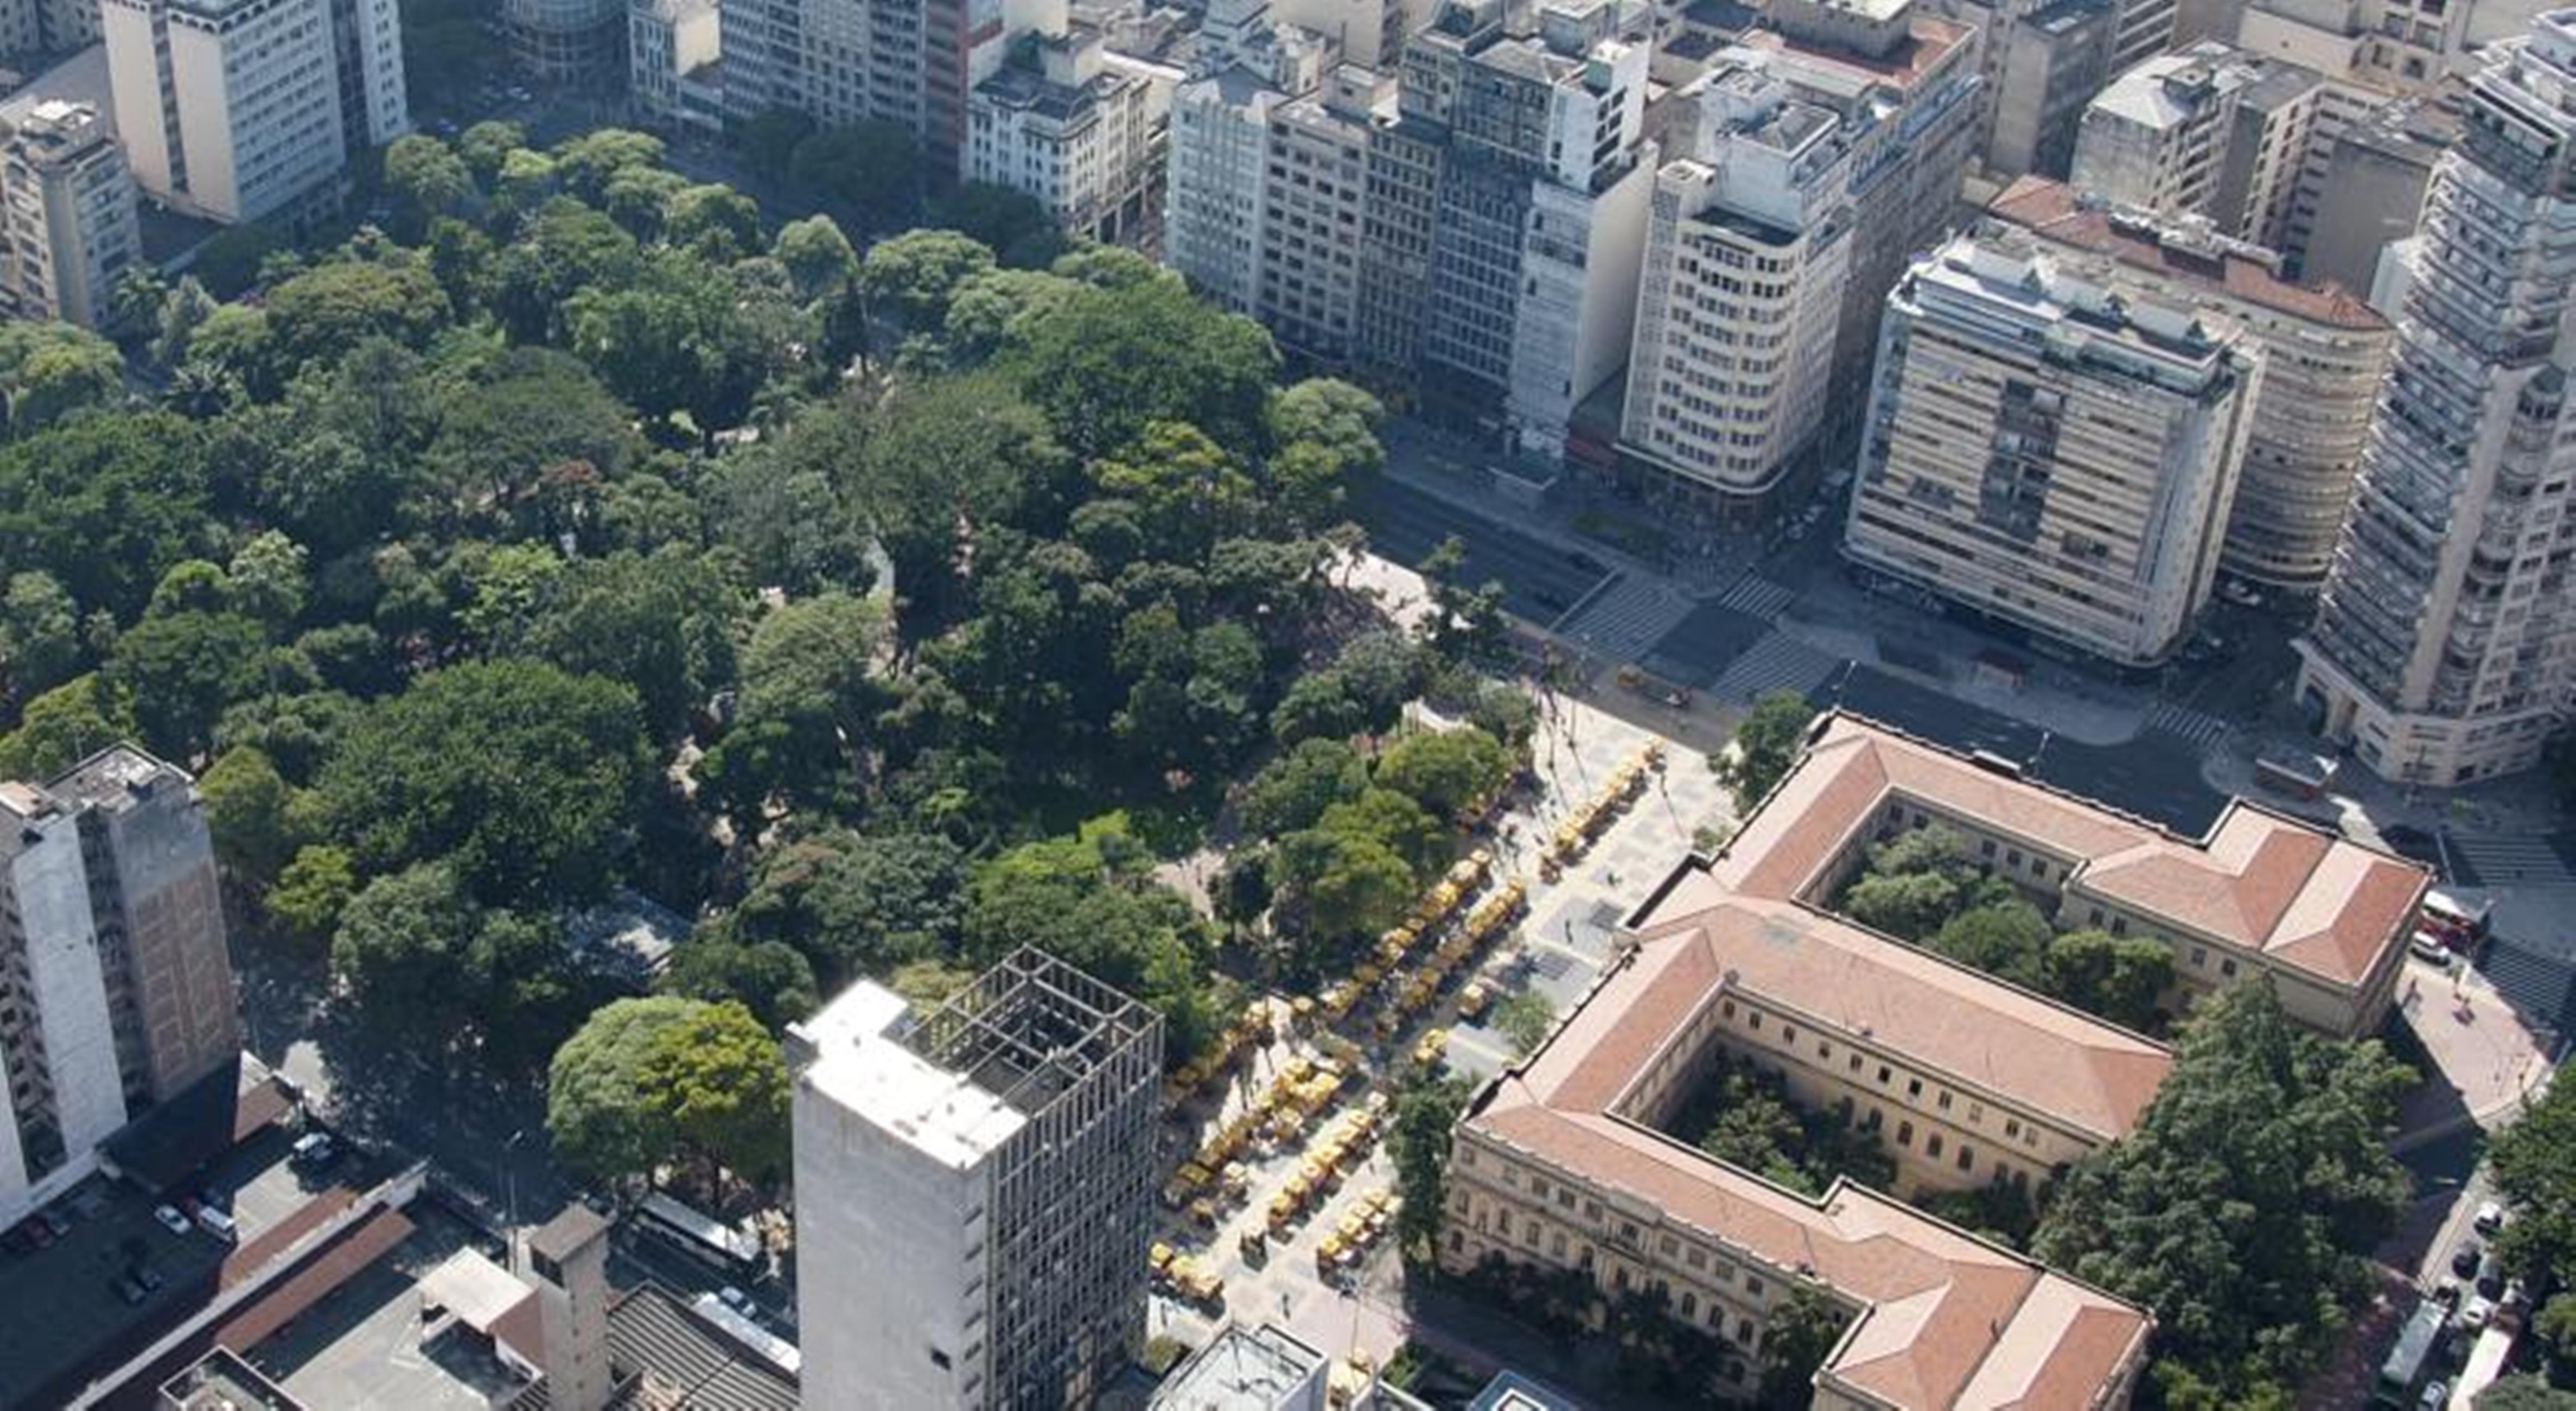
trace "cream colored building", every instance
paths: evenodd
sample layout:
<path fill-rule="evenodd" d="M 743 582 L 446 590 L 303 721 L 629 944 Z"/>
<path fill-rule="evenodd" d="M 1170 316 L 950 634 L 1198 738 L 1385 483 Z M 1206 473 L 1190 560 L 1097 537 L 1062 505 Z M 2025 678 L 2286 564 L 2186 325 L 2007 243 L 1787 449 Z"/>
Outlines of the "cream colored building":
<path fill-rule="evenodd" d="M 2241 804 L 2196 843 L 1851 718 L 1834 716 L 1724 852 L 1684 864 L 1626 922 L 1623 954 L 1541 1050 L 1481 1092 L 1455 1133 L 1438 1257 L 1454 1273 L 1493 1259 L 1584 1273 L 1606 1296 L 1647 1289 L 1730 1349 L 1718 1373 L 1751 1381 L 1772 1314 L 1800 1290 L 1819 1291 L 1855 1318 L 1816 1376 L 1817 1407 L 2125 1407 L 2145 1360 L 2152 1324 L 2144 1311 L 1847 1180 L 1806 1198 L 1708 1156 L 1663 1132 L 1721 1054 L 1781 1074 L 1797 1100 L 1879 1134 L 1907 1189 L 2038 1184 L 2135 1125 L 2171 1066 L 2164 1046 L 1835 917 L 1818 906 L 1879 841 L 1935 823 L 1959 831 L 1978 861 L 2072 923 L 2161 936 L 2175 944 L 2187 992 L 2267 972 L 2293 1014 L 2332 1034 L 2367 1032 L 2383 1012 L 2426 875 L 2417 867 Z"/>
<path fill-rule="evenodd" d="M 102 15 L 117 130 L 138 185 L 149 195 L 187 213 L 228 224 L 256 220 L 314 193 L 339 177 L 351 153 L 398 137 L 407 126 L 398 17 L 394 0 L 103 0 Z"/>
<path fill-rule="evenodd" d="M 2161 663 L 2185 642 L 2212 586 L 2250 420 L 2259 359 L 2231 327 L 2211 324 L 2187 304 L 2126 297 L 2079 274 L 2026 235 L 1960 236 L 1915 266 L 1891 294 L 1843 553 L 1857 564 L 2112 663 L 2130 667 Z"/>
<path fill-rule="evenodd" d="M 627 62 L 629 99 L 640 116 L 658 124 L 675 127 L 685 121 L 681 90 L 684 79 L 720 59 L 720 15 L 716 0 L 635 0 L 628 12 Z"/>
<path fill-rule="evenodd" d="M 2212 235 L 2202 226 L 2161 223 L 2082 200 L 2066 185 L 2028 177 L 2009 188 L 1988 207 L 1993 220 L 2034 233 L 2102 283 L 2149 300 L 2184 302 L 2238 328 L 2263 351 L 2263 368 L 2221 559 L 2222 568 L 2262 582 L 2297 589 L 2312 588 L 2324 579 L 2354 490 L 2354 474 L 2368 437 L 2378 388 L 2393 346 L 2394 330 L 2373 308 L 2339 288 L 2308 289 L 2282 279 L 2272 253 Z"/>
<path fill-rule="evenodd" d="M 1067 234 L 1151 250 L 1159 244 L 1165 136 L 1178 72 L 1107 51 L 1099 31 L 1076 25 L 1061 33 L 1026 33 L 1011 39 L 1009 58 L 974 86 L 969 104 L 965 178 L 1019 190 L 1039 201 Z"/>
<path fill-rule="evenodd" d="M 48 99 L 29 109 L 0 147 L 0 228 L 6 228 L 6 251 L 0 253 L 0 291 L 12 316 L 24 319 L 59 320 L 95 329 L 111 321 L 116 282 L 142 262 L 132 179 L 122 151 L 96 106 Z"/>
<path fill-rule="evenodd" d="M 1657 173 L 1640 285 L 1621 438 L 1622 450 L 1665 474 L 1666 492 L 1717 514 L 1769 501 L 1822 426 L 1852 245 L 1848 135 L 1831 111 L 1795 99 L 1789 85 L 1755 67 L 1722 60 L 1688 88 L 1698 130 L 1673 136 L 1682 153 Z"/>

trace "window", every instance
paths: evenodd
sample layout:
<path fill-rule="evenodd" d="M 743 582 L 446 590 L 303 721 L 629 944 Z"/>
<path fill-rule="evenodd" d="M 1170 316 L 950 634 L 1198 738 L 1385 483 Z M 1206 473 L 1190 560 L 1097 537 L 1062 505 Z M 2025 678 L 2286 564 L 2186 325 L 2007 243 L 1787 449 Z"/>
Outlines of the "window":
<path fill-rule="evenodd" d="M 1748 1274 L 1745 1280 L 1745 1291 L 1747 1296 L 1751 1298 L 1758 1298 L 1763 1294 L 1765 1286 L 1763 1281 L 1759 1276 Z"/>
<path fill-rule="evenodd" d="M 949 1355 L 942 1350 L 934 1347 L 929 1349 L 929 1357 L 934 1365 L 942 1370 L 948 1370 L 952 1368 L 952 1361 Z"/>
<path fill-rule="evenodd" d="M 1967 1119 L 1973 1124 L 1982 1122 L 1983 1114 L 1983 1108 L 1981 1103 L 1971 1103 Z"/>
<path fill-rule="evenodd" d="M 1848 1059 L 1848 1070 L 1855 1073 L 1860 1072 L 1864 1064 L 1863 1056 L 1856 1052 L 1850 1055 Z"/>
<path fill-rule="evenodd" d="M 2234 977 L 2238 972 L 2238 962 L 2231 958 L 2222 959 L 2220 968 L 2223 977 Z"/>
<path fill-rule="evenodd" d="M 1567 1252 L 1567 1238 L 1562 1232 L 1557 1232 L 1550 1237 L 1550 1252 L 1553 1257 L 1559 1260 L 1565 1259 Z"/>
<path fill-rule="evenodd" d="M 2202 946 L 2194 946 L 2190 952 L 2189 963 L 2195 967 L 2204 967 L 2207 959 L 2207 948 Z"/>
<path fill-rule="evenodd" d="M 1616 1290 L 1623 1291 L 1627 1290 L 1630 1283 L 1628 1271 L 1625 1266 L 1614 1268 L 1613 1275 L 1613 1285 Z"/>
<path fill-rule="evenodd" d="M 1748 1023 L 1751 1030 L 1758 1032 L 1763 1028 L 1763 1015 L 1758 1012 L 1753 1012 L 1749 1015 Z"/>
<path fill-rule="evenodd" d="M 1897 1141 L 1900 1146 L 1910 1147 L 1912 1143 L 1913 1129 L 1911 1121 L 1900 1121 L 1897 1133 Z"/>
<path fill-rule="evenodd" d="M 1721 1010 L 1722 1017 L 1730 1020 L 1735 1017 L 1737 1007 L 1734 1001 L 1728 1000 L 1722 1003 Z"/>
<path fill-rule="evenodd" d="M 2008 849 L 2006 855 L 2006 863 L 2008 867 L 2018 868 L 2023 863 L 2023 856 L 2019 849 Z"/>
<path fill-rule="evenodd" d="M 2004 1133 L 2007 1138 L 2019 1137 L 2021 1125 L 2018 1119 L 2008 1118 L 2005 1123 Z"/>
<path fill-rule="evenodd" d="M 1530 1182 L 1530 1191 L 1533 1197 L 1543 1199 L 1548 1195 L 1549 1189 L 1546 1179 L 1534 1175 Z"/>
<path fill-rule="evenodd" d="M 1878 1067 L 1877 1079 L 1882 1084 L 1890 1083 L 1892 1074 L 1889 1066 L 1883 1064 Z"/>
<path fill-rule="evenodd" d="M 1926 1140 L 1925 1151 L 1928 1157 L 1937 1158 L 1941 1155 L 1945 1142 L 1944 1136 L 1936 1132 L 1928 1135 Z"/>
<path fill-rule="evenodd" d="M 1678 1306 L 1680 1317 L 1685 1320 L 1692 1320 L 1696 1318 L 1698 1305 L 1695 1293 L 1685 1291 L 1681 1296 Z"/>
<path fill-rule="evenodd" d="M 1781 1042 L 1785 1045 L 1793 1044 L 1796 1038 L 1796 1030 L 1794 1025 L 1784 1024 L 1781 1036 Z"/>
<path fill-rule="evenodd" d="M 1909 1079 L 1907 1087 L 1908 1097 L 1919 1098 L 1923 1090 L 1923 1081 L 1918 1077 Z"/>
<path fill-rule="evenodd" d="M 1832 1045 L 1826 1041 L 1819 1040 L 1817 1047 L 1817 1054 L 1820 1059 L 1830 1059 L 1832 1055 Z"/>
<path fill-rule="evenodd" d="M 1963 1143 L 1958 1150 L 1955 1163 L 1957 1169 L 1962 1172 L 1967 1172 L 1973 1169 L 1973 1148 Z"/>
<path fill-rule="evenodd" d="M 1946 1111 L 1951 1109 L 1953 1102 L 1953 1094 L 1947 1089 L 1938 1091 L 1936 1102 L 1937 1110 Z"/>

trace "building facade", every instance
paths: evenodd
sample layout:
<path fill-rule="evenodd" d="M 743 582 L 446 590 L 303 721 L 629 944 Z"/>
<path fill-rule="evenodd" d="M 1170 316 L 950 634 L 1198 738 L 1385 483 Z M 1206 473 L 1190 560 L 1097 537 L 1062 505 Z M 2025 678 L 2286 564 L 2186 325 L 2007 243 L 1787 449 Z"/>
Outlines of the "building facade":
<path fill-rule="evenodd" d="M 503 0 L 502 15 L 513 63 L 540 85 L 577 91 L 600 91 L 626 72 L 629 11 L 619 0 Z"/>
<path fill-rule="evenodd" d="M 691 76 L 717 63 L 721 56 L 721 24 L 717 0 L 638 0 L 628 11 L 627 61 L 629 99 L 639 117 L 658 126 L 673 127 L 691 125 L 681 89 Z"/>
<path fill-rule="evenodd" d="M 2109 0 L 2057 0 L 1991 41 L 2003 46 L 1994 71 L 1993 115 L 1982 162 L 1987 176 L 2001 180 L 2034 173 L 2062 179 L 2070 172 L 2083 109 L 2106 84 L 2118 13 Z"/>
<path fill-rule="evenodd" d="M 893 992 L 864 981 L 789 1033 L 797 1074 L 793 1115 L 805 1402 L 838 1408 L 1041 1407 L 1088 1404 L 1143 1344 L 1145 1258 L 1153 1220 L 1162 1030 L 1152 1011 L 1054 959 L 1026 949 L 997 964 L 947 1004 L 915 1016 Z"/>
<path fill-rule="evenodd" d="M 1068 235 L 1152 251 L 1159 248 L 1166 135 L 1177 72 L 1107 52 L 1099 32 L 1079 25 L 1062 34 L 1025 33 L 1012 41 L 1010 57 L 973 88 L 964 174 L 969 179 L 1017 189 L 1038 201 Z"/>
<path fill-rule="evenodd" d="M 1779 1075 L 1799 1102 L 1876 1136 L 1897 1159 L 1900 1188 L 1947 1191 L 1989 1182 L 2035 1187 L 2135 1125 L 2172 1065 L 2163 1046 L 1831 915 L 1821 905 L 1875 842 L 1932 825 L 1955 830 L 1980 865 L 2070 924 L 2159 936 L 2176 947 L 2182 1001 L 2258 971 L 2273 977 L 2293 1015 L 2329 1034 L 2369 1033 L 2384 1015 L 2427 875 L 2420 867 L 2242 804 L 2193 842 L 1846 716 L 1819 725 L 1803 756 L 1720 855 L 1685 862 L 1622 925 L 1620 957 L 1540 1050 L 1480 1091 L 1454 1134 L 1438 1253 L 1444 1269 L 1463 1274 L 1495 1262 L 1579 1274 L 1604 1296 L 1646 1290 L 1722 1345 L 1718 1376 L 1754 1379 L 1773 1317 L 1802 1292 L 1831 1299 L 1853 1323 L 1815 1375 L 1818 1407 L 2127 1406 L 2152 1336 L 2147 1312 L 1848 1181 L 1806 1197 L 1713 1158 L 1664 1132 L 1722 1059 Z"/>
<path fill-rule="evenodd" d="M 1822 427 L 1852 242 L 1848 137 L 1830 110 L 1794 100 L 1788 85 L 1753 66 L 1712 69 L 1688 90 L 1698 129 L 1675 140 L 1684 153 L 1657 173 L 1627 386 L 1620 448 L 1665 474 L 1671 494 L 1723 518 L 1765 509 Z"/>
<path fill-rule="evenodd" d="M 2362 762 L 2386 778 L 2445 786 L 2529 768 L 2576 699 L 2576 598 L 2567 589 L 2576 531 L 2568 500 L 2575 460 L 2565 447 L 2567 366 L 2576 355 L 2560 325 L 2576 270 L 2576 206 L 2568 152 L 2576 127 L 2576 10 L 2537 16 L 2526 39 L 2500 45 L 2471 89 L 2464 137 L 2437 167 L 2407 278 L 2395 356 L 2359 475 L 2359 493 L 2302 654 L 2299 696 L 2328 738 L 2349 743 Z"/>
<path fill-rule="evenodd" d="M 102 15 L 118 134 L 141 190 L 184 212 L 226 224 L 258 220 L 333 186 L 354 151 L 390 140 L 407 128 L 398 11 L 393 0 L 104 0 Z"/>
<path fill-rule="evenodd" d="M 2158 56 L 2120 75 L 2084 108 L 2069 183 L 2087 195 L 2166 218 L 2202 216 L 2231 237 L 2276 249 L 2286 233 L 2305 166 L 2323 80 L 2310 70 L 2245 54 L 2224 44 L 2207 40 L 2179 53 Z"/>
<path fill-rule="evenodd" d="M 121 148 L 95 106 L 50 100 L 37 104 L 0 145 L 0 229 L 5 229 L 6 249 L 0 252 L 0 293 L 11 316 L 22 319 L 58 320 L 97 330 L 113 320 L 116 283 L 142 259 L 132 177 Z"/>
<path fill-rule="evenodd" d="M 2160 664 L 2185 642 L 2213 583 L 2249 425 L 2260 357 L 2229 327 L 2212 325 L 2187 305 L 2123 297 L 2080 276 L 2024 235 L 1962 236 L 1916 266 L 1891 296 L 1843 552 L 1854 562 L 2051 641 L 2126 668 Z"/>
<path fill-rule="evenodd" d="M 239 1052 L 236 1005 L 211 841 L 188 775 L 121 745 L 91 758 L 47 786 L 0 782 L 0 1023 L 0 1094 L 9 1120 L 0 1122 L 0 1225 L 12 1223 L 97 1168 L 97 1146 L 136 1114 L 225 1069 Z"/>
<path fill-rule="evenodd" d="M 827 127 L 881 119 L 916 133 L 932 172 L 962 175 L 968 155 L 970 98 L 975 84 L 1003 65 L 1010 35 L 1065 34 L 1070 26 L 1065 0 L 724 0 L 720 19 L 725 106 L 729 121 L 739 123 L 778 109 L 800 113 Z"/>
<path fill-rule="evenodd" d="M 2375 309 L 2339 289 L 2310 290 L 2281 279 L 2273 253 L 2214 235 L 2204 225 L 2163 223 L 2080 199 L 2064 184 L 2025 178 L 1988 207 L 1994 220 L 2030 232 L 2070 257 L 2099 256 L 2082 266 L 2087 276 L 2123 293 L 2154 301 L 2185 303 L 2239 329 L 2262 353 L 2263 367 L 2221 558 L 2222 569 L 2277 587 L 2310 592 L 2324 580 L 2353 491 L 2354 479 L 2395 334 Z"/>

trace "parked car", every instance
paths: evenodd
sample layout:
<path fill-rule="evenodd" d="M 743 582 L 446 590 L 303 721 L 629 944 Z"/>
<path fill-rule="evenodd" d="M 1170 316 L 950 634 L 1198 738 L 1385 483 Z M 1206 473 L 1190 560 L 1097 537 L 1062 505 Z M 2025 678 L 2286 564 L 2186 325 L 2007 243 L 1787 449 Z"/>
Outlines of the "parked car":
<path fill-rule="evenodd" d="M 339 1154 L 338 1147 L 328 1132 L 314 1131 L 299 1137 L 292 1146 L 289 1159 L 291 1164 L 299 1169 L 312 1170 L 329 1165 Z"/>
<path fill-rule="evenodd" d="M 2491 1300 L 2501 1299 L 2505 1289 L 2505 1276 L 2501 1260 L 2491 1254 L 2486 1257 L 2475 1281 L 2475 1288 L 2482 1297 Z"/>
<path fill-rule="evenodd" d="M 2491 1237 L 2500 1231 L 2505 1222 L 2505 1212 L 2500 1203 L 2490 1200 L 2480 1205 L 2473 1218 L 2473 1226 L 2478 1233 Z"/>
<path fill-rule="evenodd" d="M 142 1303 L 148 1294 L 145 1289 L 126 1275 L 121 1274 L 111 1281 L 111 1288 L 119 1299 L 130 1306 Z"/>
<path fill-rule="evenodd" d="M 230 1242 L 238 1240 L 238 1226 L 232 1217 L 222 1210 L 210 1205 L 201 1205 L 194 1218 L 200 1228 L 220 1239 Z"/>
<path fill-rule="evenodd" d="M 164 1204 L 155 1209 L 154 1216 L 161 1225 L 175 1235 L 185 1236 L 190 1230 L 191 1224 L 190 1219 L 177 1208 Z"/>
<path fill-rule="evenodd" d="M 2460 1314 L 2460 1325 L 2469 1333 L 2473 1335 L 2484 1330 L 2493 1318 L 2494 1306 L 2488 1299 L 2482 1296 L 2470 1297 Z"/>
<path fill-rule="evenodd" d="M 2478 1274 L 2484 1255 L 2483 1246 L 2476 1239 L 2464 1240 L 2456 1247 L 2450 1262 L 2453 1273 L 2463 1278 L 2473 1278 Z"/>
<path fill-rule="evenodd" d="M 726 1306 L 743 1315 L 749 1316 L 754 1312 L 752 1301 L 745 1291 L 736 1286 L 725 1286 L 719 1290 L 719 1298 Z"/>
<path fill-rule="evenodd" d="M 165 1285 L 164 1277 L 149 1264 L 137 1263 L 129 1272 L 128 1276 L 148 1292 L 157 1291 Z"/>
<path fill-rule="evenodd" d="M 2436 1380 L 2427 1384 L 2420 1395 L 2417 1404 L 2419 1411 L 2441 1411 L 2448 1405 L 2449 1389 L 2447 1382 Z"/>

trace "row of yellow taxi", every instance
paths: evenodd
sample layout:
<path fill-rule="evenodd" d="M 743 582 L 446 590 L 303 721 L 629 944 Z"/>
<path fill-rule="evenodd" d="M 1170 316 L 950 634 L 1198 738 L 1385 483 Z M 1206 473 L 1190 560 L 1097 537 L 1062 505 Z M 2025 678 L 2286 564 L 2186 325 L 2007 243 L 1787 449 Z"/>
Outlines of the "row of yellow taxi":
<path fill-rule="evenodd" d="M 1579 804 L 1561 821 L 1552 839 L 1547 861 L 1560 867 L 1580 858 L 1599 837 L 1644 790 L 1652 774 L 1663 769 L 1664 756 L 1660 745 L 1650 743 L 1641 747 L 1613 769 L 1593 797 Z"/>

